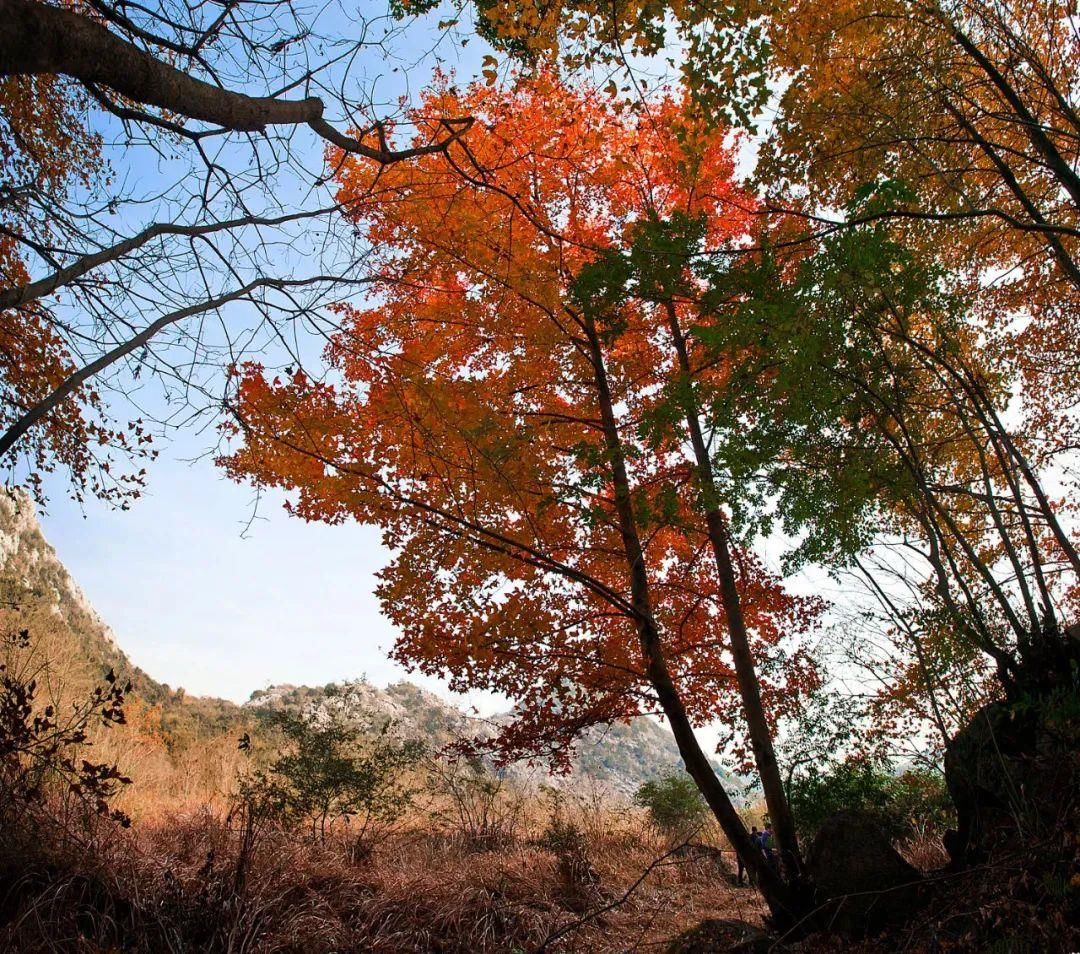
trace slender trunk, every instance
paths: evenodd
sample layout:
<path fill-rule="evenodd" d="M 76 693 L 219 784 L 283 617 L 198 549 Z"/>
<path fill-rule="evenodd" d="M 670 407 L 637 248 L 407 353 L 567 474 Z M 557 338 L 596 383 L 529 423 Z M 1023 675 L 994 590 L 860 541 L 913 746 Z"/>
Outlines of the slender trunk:
<path fill-rule="evenodd" d="M 905 618 L 903 613 L 876 580 L 873 574 L 856 556 L 854 562 L 866 581 L 869 588 L 884 608 L 895 625 L 905 631 L 916 655 L 916 660 L 923 675 L 923 687 L 928 699 L 933 722 L 941 738 L 943 748 L 947 746 L 951 739 L 951 734 L 948 729 L 939 704 L 935 690 L 936 676 L 929 666 L 918 634 Z M 955 709 L 959 709 L 954 700 L 950 698 Z M 948 686 L 942 687 L 948 694 Z"/>
<path fill-rule="evenodd" d="M 585 317 L 584 323 L 596 385 L 602 425 L 613 485 L 617 519 L 629 572 L 631 595 L 646 674 L 668 721 L 687 770 L 699 788 L 737 854 L 756 877 L 760 889 L 775 919 L 784 926 L 794 924 L 805 912 L 807 906 L 800 892 L 785 882 L 752 842 L 732 802 L 716 775 L 698 741 L 667 664 L 652 607 L 644 554 L 636 524 L 622 446 L 616 423 L 601 345 L 593 321 Z"/>
<path fill-rule="evenodd" d="M 981 402 L 988 420 L 987 429 L 996 434 L 1005 451 L 1012 459 L 1035 496 L 1039 506 L 1039 510 L 1076 576 L 1080 577 L 1080 554 L 1064 530 L 1038 476 L 1001 421 L 996 409 L 981 384 L 970 371 L 964 371 L 973 393 Z"/>
<path fill-rule="evenodd" d="M 1018 640 L 1023 640 L 1025 631 L 1003 591 L 930 487 L 925 467 L 925 460 L 918 443 L 910 432 L 901 402 L 891 401 L 864 382 L 852 377 L 851 383 L 863 391 L 895 425 L 896 434 L 889 428 L 880 428 L 881 435 L 893 449 L 901 463 L 915 481 L 925 509 L 920 519 L 917 511 L 912 511 L 932 539 L 936 536 L 941 554 L 947 559 L 953 577 L 961 588 L 976 617 L 982 615 L 977 612 L 978 602 L 971 593 L 948 545 L 950 538 L 961 549 L 965 558 L 995 598 Z M 1009 688 L 1009 673 L 1015 670 L 1015 660 L 1009 652 L 987 641 L 979 646 L 996 660 L 1003 686 Z M 939 575 L 943 594 L 949 590 L 947 578 Z M 896 375 L 896 369 L 886 356 L 890 370 Z M 942 526 L 950 532 L 947 536 Z"/>
<path fill-rule="evenodd" d="M 975 411 L 996 448 L 1000 445 L 999 455 L 1006 474 L 1012 469 L 1007 464 L 1007 458 L 1011 458 L 1037 499 L 1039 511 L 1076 575 L 1080 578 L 1080 554 L 1058 521 L 1054 508 L 1030 462 L 1017 446 L 1001 420 L 992 397 L 978 374 L 961 362 L 958 367 L 951 364 L 916 338 L 908 334 L 891 331 L 893 335 L 925 356 L 929 362 L 939 364 L 946 374 L 955 380 L 969 398 Z M 1013 495 L 1019 500 L 1022 496 L 1017 488 Z M 1076 282 L 1080 288 L 1080 277 Z"/>
<path fill-rule="evenodd" d="M 1076 207 L 1080 209 L 1080 177 L 1046 133 L 1042 123 L 1034 116 L 1021 97 L 998 68 L 970 37 L 957 26 L 949 24 L 952 34 L 957 43 L 985 73 L 1017 117 L 1019 126 L 1025 132 L 1030 143 L 1063 189 L 1068 193 Z"/>
<path fill-rule="evenodd" d="M 1042 213 L 998 150 L 977 130 L 973 124 L 948 98 L 943 96 L 941 100 L 945 108 L 963 128 L 996 168 L 1002 180 L 1035 224 L 1045 229 L 1043 240 L 1050 249 L 1062 270 L 1075 287 L 1080 288 L 1080 267 L 1059 236 L 1050 230 L 1051 224 Z"/>
<path fill-rule="evenodd" d="M 801 858 L 794 822 L 786 796 L 761 696 L 761 691 L 737 586 L 735 570 L 731 556 L 726 519 L 720 508 L 711 461 L 701 428 L 698 408 L 691 389 L 692 374 L 685 338 L 681 330 L 674 302 L 669 299 L 665 304 L 680 371 L 687 385 L 682 389 L 685 416 L 697 467 L 697 474 L 705 510 L 707 529 L 720 583 L 721 598 L 726 615 L 729 638 L 743 709 L 766 802 L 785 864 L 795 877 L 801 872 Z"/>

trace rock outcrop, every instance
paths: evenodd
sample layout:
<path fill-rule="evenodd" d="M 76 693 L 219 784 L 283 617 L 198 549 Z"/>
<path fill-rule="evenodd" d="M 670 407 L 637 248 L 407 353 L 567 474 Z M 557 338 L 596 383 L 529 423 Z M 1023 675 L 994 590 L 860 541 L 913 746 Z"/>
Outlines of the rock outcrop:
<path fill-rule="evenodd" d="M 821 923 L 827 930 L 851 938 L 872 936 L 891 926 L 907 923 L 924 901 L 923 876 L 898 854 L 873 816 L 859 812 L 839 812 L 825 821 L 814 840 L 807 858 L 807 872 L 818 890 L 823 903 Z"/>
<path fill-rule="evenodd" d="M 471 715 L 436 695 L 405 681 L 381 688 L 361 680 L 319 687 L 275 686 L 254 692 L 245 706 L 255 708 L 282 708 L 302 712 L 316 719 L 335 714 L 393 722 L 395 732 L 404 738 L 418 739 L 437 749 L 463 739 L 490 739 L 509 716 L 500 715 L 487 720 Z M 530 786 L 542 784 L 553 787 L 595 785 L 602 791 L 629 797 L 643 782 L 682 765 L 675 743 L 667 729 L 651 719 L 641 718 L 630 724 L 587 729 L 579 745 L 569 776 L 551 776 L 544 764 L 515 763 L 500 770 L 501 775 Z M 737 791 L 738 781 L 726 776 L 725 781 Z"/>
<path fill-rule="evenodd" d="M 1052 836 L 1065 820 L 1063 814 L 1075 805 L 1077 785 L 1080 780 L 1080 695 L 1061 693 L 1019 704 L 1001 701 L 987 704 L 950 743 L 945 754 L 945 778 L 957 811 L 957 830 L 948 833 L 945 844 L 956 869 L 980 863 L 1005 850 L 1020 848 Z"/>

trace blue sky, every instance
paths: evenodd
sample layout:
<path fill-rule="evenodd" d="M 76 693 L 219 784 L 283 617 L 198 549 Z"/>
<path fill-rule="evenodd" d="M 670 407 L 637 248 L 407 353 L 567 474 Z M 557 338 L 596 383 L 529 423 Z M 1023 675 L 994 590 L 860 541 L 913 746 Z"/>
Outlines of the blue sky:
<path fill-rule="evenodd" d="M 247 526 L 252 510 L 252 489 L 227 481 L 208 459 L 188 463 L 180 459 L 203 449 L 194 434 L 170 445 L 152 469 L 149 490 L 127 513 L 89 502 L 81 509 L 56 487 L 42 523 L 49 541 L 134 661 L 156 678 L 199 694 L 210 694 L 241 701 L 255 689 L 277 682 L 316 684 L 365 674 L 380 685 L 404 674 L 386 659 L 394 634 L 372 594 L 375 573 L 387 558 L 376 529 L 354 525 L 335 527 L 306 523 L 286 515 L 279 499 L 263 499 L 256 520 Z"/>
<path fill-rule="evenodd" d="M 66 485 L 58 478 L 48 484 L 49 506 L 41 519 L 46 536 L 133 661 L 156 679 L 195 693 L 243 701 L 254 690 L 273 683 L 318 684 L 362 675 L 381 685 L 407 675 L 386 657 L 395 635 L 373 595 L 375 572 L 388 560 L 375 527 L 310 525 L 285 514 L 280 497 L 265 498 L 251 523 L 253 490 L 228 481 L 206 455 L 217 439 L 212 428 L 199 433 L 180 431 L 161 445 L 161 458 L 151 466 L 148 492 L 127 512 L 115 511 L 92 500 L 80 507 L 68 498 Z M 433 14 L 395 43 L 396 59 L 386 61 L 373 54 L 356 75 L 371 78 L 373 97 L 387 103 L 419 91 L 430 78 L 440 13 Z M 153 192 L 167 169 L 148 149 L 128 148 L 109 154 L 119 179 L 145 195 Z M 477 73 L 487 47 L 474 36 L 466 46 L 443 36 L 437 55 L 464 79 Z M 477 692 L 463 699 L 486 713 L 506 707 L 506 701 Z M 139 399 L 160 417 L 168 416 L 163 397 L 145 388 Z M 312 154 L 304 162 L 317 168 L 323 143 L 300 133 Z M 410 676 L 419 683 L 446 693 L 435 681 Z"/>
<path fill-rule="evenodd" d="M 171 446 L 153 468 L 149 491 L 127 513 L 89 502 L 81 509 L 56 488 L 41 525 L 58 554 L 134 662 L 155 678 L 194 693 L 244 701 L 254 690 L 273 683 L 318 684 L 365 675 L 379 686 L 406 676 L 386 655 L 395 635 L 372 593 L 377 569 L 388 559 L 377 529 L 351 524 L 335 527 L 309 523 L 287 516 L 279 499 L 264 499 L 251 526 L 252 489 L 227 481 L 209 460 L 184 463 L 186 453 L 202 449 L 197 437 L 190 436 Z M 505 708 L 504 701 L 480 692 L 458 699 L 487 713 Z M 435 681 L 409 676 L 414 681 L 446 694 Z"/>

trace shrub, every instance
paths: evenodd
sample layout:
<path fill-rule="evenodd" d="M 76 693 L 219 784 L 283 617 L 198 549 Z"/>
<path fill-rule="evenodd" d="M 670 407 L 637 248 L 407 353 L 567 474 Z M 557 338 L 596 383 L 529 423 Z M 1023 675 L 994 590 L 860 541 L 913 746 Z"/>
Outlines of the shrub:
<path fill-rule="evenodd" d="M 479 757 L 447 761 L 439 760 L 432 765 L 432 791 L 438 801 L 432 812 L 433 822 L 449 831 L 468 851 L 486 851 L 505 847 L 516 840 L 524 808 L 523 794 L 507 784 L 505 780 L 492 775 Z"/>
<path fill-rule="evenodd" d="M 694 781 L 686 773 L 676 771 L 642 784 L 634 795 L 633 803 L 646 809 L 652 823 L 665 834 L 673 836 L 687 835 L 704 823 L 708 815 L 708 807 Z"/>
<path fill-rule="evenodd" d="M 943 777 L 931 771 L 916 769 L 897 775 L 884 760 L 852 756 L 823 772 L 813 769 L 793 779 L 789 786 L 788 794 L 795 821 L 801 837 L 811 839 L 830 815 L 843 810 L 864 812 L 876 816 L 889 836 L 898 839 L 940 830 L 951 822 L 952 808 Z"/>
<path fill-rule="evenodd" d="M 114 820 L 125 826 L 131 824 L 126 814 L 109 804 L 122 787 L 131 782 L 113 763 L 91 761 L 83 756 L 92 744 L 89 736 L 93 726 L 109 727 L 125 723 L 124 706 L 130 683 L 122 684 L 111 669 L 101 685 L 94 686 L 85 697 L 71 702 L 70 707 L 40 702 L 38 688 L 49 678 L 49 665 L 35 657 L 28 630 L 3 633 L 0 660 L 0 828 L 9 834 L 26 820 L 24 816 L 42 807 L 50 795 L 75 800 L 81 808 Z"/>
<path fill-rule="evenodd" d="M 940 832 L 955 824 L 955 809 L 942 774 L 928 769 L 911 769 L 897 776 L 891 795 L 890 810 L 903 837 L 919 835 L 928 832 Z"/>
<path fill-rule="evenodd" d="M 422 743 L 399 740 L 392 735 L 389 720 L 372 734 L 355 719 L 336 714 L 318 718 L 277 711 L 266 719 L 284 735 L 284 750 L 267 769 L 252 776 L 242 785 L 242 796 L 251 813 L 275 815 L 288 825 L 307 825 L 312 836 L 322 842 L 339 821 L 353 826 L 354 845 L 362 852 L 396 823 L 412 803 L 415 791 L 406 778 L 406 772 L 424 756 Z"/>

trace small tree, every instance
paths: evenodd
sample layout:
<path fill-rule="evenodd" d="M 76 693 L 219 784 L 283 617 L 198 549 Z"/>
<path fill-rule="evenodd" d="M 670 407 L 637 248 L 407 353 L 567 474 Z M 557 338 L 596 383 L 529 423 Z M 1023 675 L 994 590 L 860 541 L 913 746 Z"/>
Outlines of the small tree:
<path fill-rule="evenodd" d="M 96 723 L 106 728 L 125 723 L 124 706 L 131 683 L 121 683 L 111 669 L 101 685 L 93 687 L 85 698 L 73 702 L 66 714 L 62 714 L 56 705 L 38 700 L 39 687 L 48 675 L 49 665 L 35 654 L 28 629 L 5 632 L 0 638 L 0 831 L 10 835 L 34 818 L 51 794 L 74 798 L 92 813 L 103 815 L 127 827 L 131 821 L 125 813 L 111 805 L 112 798 L 132 780 L 122 774 L 116 764 L 92 761 L 83 757 L 86 748 L 92 744 L 90 733 Z M 36 823 L 29 830 L 35 839 L 41 837 Z"/>
<path fill-rule="evenodd" d="M 700 791 L 691 777 L 682 771 L 673 771 L 661 777 L 647 781 L 639 787 L 633 798 L 635 804 L 647 810 L 651 822 L 661 831 L 672 837 L 688 835 L 703 824 L 708 814 L 709 810 Z"/>
<path fill-rule="evenodd" d="M 276 711 L 267 720 L 283 734 L 286 747 L 265 772 L 257 773 L 242 789 L 246 801 L 270 807 L 287 823 L 309 826 L 312 837 L 322 842 L 339 821 L 353 826 L 353 844 L 365 852 L 376 838 L 386 834 L 409 807 L 415 794 L 404 773 L 422 758 L 425 748 L 420 742 L 397 739 L 391 732 L 392 722 L 388 720 L 378 727 L 338 714 L 310 716 Z"/>
<path fill-rule="evenodd" d="M 793 778 L 789 786 L 789 797 L 801 838 L 811 838 L 830 815 L 842 810 L 863 812 L 875 816 L 889 835 L 897 839 L 944 827 L 951 822 L 952 808 L 943 777 L 936 773 L 924 770 L 911 770 L 897 775 L 883 759 L 859 756 L 846 759 L 823 771 L 816 768 Z"/>

